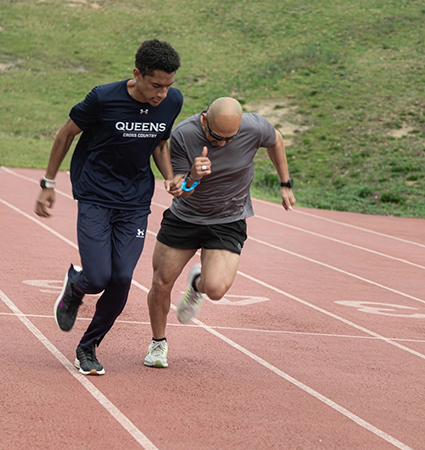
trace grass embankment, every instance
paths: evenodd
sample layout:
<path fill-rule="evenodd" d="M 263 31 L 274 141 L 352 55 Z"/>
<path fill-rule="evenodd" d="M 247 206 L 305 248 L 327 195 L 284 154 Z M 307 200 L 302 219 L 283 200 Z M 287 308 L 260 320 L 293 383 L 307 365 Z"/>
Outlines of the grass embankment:
<path fill-rule="evenodd" d="M 218 96 L 235 95 L 244 105 L 273 99 L 277 106 L 297 107 L 299 129 L 287 151 L 291 172 L 296 183 L 295 193 L 300 206 L 425 218 L 424 138 L 425 134 L 425 101 L 423 75 L 425 48 L 425 7 L 422 0 L 322 0 L 243 1 L 215 0 L 208 2 L 185 0 L 140 2 L 133 0 L 88 2 L 6 0 L 2 2 L 0 70 L 2 103 L 0 114 L 0 165 L 25 167 L 45 167 L 55 133 L 66 119 L 70 108 L 84 97 L 94 85 L 131 77 L 136 47 L 145 39 L 156 38 L 169 41 L 180 53 L 182 60 L 176 83 L 185 96 L 185 104 L 179 121 L 199 111 Z M 264 151 L 259 151 L 253 192 L 256 196 L 278 201 L 278 181 Z M 69 164 L 69 155 L 61 168 L 66 169 Z"/>

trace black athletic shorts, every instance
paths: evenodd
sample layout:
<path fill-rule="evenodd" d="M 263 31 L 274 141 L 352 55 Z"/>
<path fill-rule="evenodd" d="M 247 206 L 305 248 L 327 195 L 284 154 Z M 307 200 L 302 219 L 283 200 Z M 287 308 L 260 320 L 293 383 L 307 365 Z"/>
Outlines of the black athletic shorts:
<path fill-rule="evenodd" d="M 200 249 L 198 248 L 226 250 L 237 254 L 241 254 L 244 243 L 247 238 L 246 229 L 246 220 L 244 219 L 229 223 L 210 225 L 202 225 L 190 223 L 179 219 L 168 209 L 164 211 L 160 230 L 157 236 L 158 241 L 168 246 L 183 249 Z"/>

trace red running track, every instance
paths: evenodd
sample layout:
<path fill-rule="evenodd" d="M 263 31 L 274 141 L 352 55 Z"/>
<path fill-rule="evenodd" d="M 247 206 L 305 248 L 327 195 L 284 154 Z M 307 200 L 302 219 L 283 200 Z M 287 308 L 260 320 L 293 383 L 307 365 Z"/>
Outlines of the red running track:
<path fill-rule="evenodd" d="M 97 353 L 107 373 L 101 377 L 83 377 L 73 367 L 75 348 L 92 314 L 96 297 L 87 296 L 75 327 L 69 334 L 58 330 L 51 312 L 69 262 L 79 263 L 75 232 L 76 202 L 71 198 L 68 174 L 59 173 L 57 202 L 51 220 L 40 219 L 32 212 L 42 171 L 4 168 L 0 169 L 0 297 L 1 379 L 0 450 L 39 449 L 156 449 L 160 450 L 203 449 L 283 449 L 294 450 L 339 449 L 425 449 L 425 290 L 425 220 L 373 216 L 300 208 L 287 213 L 279 205 L 254 200 L 256 216 L 248 221 L 249 236 L 234 285 L 221 302 L 205 301 L 198 319 L 187 325 L 179 324 L 172 309 L 168 319 L 169 369 L 145 368 L 143 361 L 151 336 L 145 299 L 152 275 L 151 256 L 162 213 L 172 200 L 158 181 L 144 253 L 136 269 L 128 305 Z M 185 285 L 188 266 L 173 292 L 174 306 Z"/>

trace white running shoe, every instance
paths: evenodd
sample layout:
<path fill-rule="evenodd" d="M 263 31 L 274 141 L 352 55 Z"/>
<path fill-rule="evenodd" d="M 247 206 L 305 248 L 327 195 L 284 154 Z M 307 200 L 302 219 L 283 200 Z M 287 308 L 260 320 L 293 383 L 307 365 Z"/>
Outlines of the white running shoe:
<path fill-rule="evenodd" d="M 149 346 L 147 354 L 144 361 L 144 365 L 151 367 L 164 368 L 168 367 L 167 358 L 168 349 L 168 345 L 166 340 L 158 341 L 152 340 Z"/>
<path fill-rule="evenodd" d="M 201 304 L 204 299 L 205 295 L 201 293 L 194 290 L 193 285 L 193 281 L 201 272 L 201 265 L 196 263 L 192 268 L 189 274 L 186 292 L 181 296 L 178 302 L 176 311 L 178 320 L 182 323 L 187 323 L 199 313 L 200 308 Z"/>

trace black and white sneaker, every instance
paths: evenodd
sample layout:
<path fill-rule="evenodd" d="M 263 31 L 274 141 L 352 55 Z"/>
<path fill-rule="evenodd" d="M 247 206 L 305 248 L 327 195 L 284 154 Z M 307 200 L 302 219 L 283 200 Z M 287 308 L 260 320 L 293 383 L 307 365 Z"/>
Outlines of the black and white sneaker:
<path fill-rule="evenodd" d="M 96 357 L 96 348 L 94 344 L 91 347 L 87 348 L 80 345 L 77 347 L 76 352 L 77 356 L 75 360 L 74 365 L 79 371 L 81 373 L 85 375 L 104 375 L 105 371 L 102 365 L 98 361 Z"/>
<path fill-rule="evenodd" d="M 70 275 L 74 275 L 82 270 L 82 268 L 78 266 L 73 266 L 72 264 L 65 276 L 62 290 L 54 305 L 54 315 L 57 325 L 64 331 L 70 331 L 74 325 L 77 317 L 79 306 L 81 305 L 84 294 L 75 293 L 70 281 Z"/>

